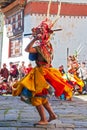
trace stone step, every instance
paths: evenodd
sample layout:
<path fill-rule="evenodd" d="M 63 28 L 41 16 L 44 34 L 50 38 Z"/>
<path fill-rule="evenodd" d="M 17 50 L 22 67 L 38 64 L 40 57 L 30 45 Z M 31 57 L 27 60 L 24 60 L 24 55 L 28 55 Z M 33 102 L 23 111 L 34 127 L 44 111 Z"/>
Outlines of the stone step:
<path fill-rule="evenodd" d="M 20 123 L 16 122 L 11 122 L 1 123 L 0 121 L 0 130 L 87 130 L 87 127 L 83 128 L 85 127 L 75 127 L 74 125 L 68 124 L 62 124 L 64 123 L 59 124 L 55 124 L 41 125 L 37 125 L 35 126 L 29 123 L 25 123 L 21 122 Z"/>
<path fill-rule="evenodd" d="M 24 122 L 10 121 L 12 122 L 8 121 L 0 122 L 0 130 L 74 130 L 75 126 L 70 124 L 64 124 L 60 122 L 62 121 L 58 120 L 55 120 L 57 121 L 53 121 L 47 125 L 36 125 L 32 124 L 35 122 L 31 123 L 33 122 L 29 123 L 31 122 L 27 123 L 29 122 Z"/>

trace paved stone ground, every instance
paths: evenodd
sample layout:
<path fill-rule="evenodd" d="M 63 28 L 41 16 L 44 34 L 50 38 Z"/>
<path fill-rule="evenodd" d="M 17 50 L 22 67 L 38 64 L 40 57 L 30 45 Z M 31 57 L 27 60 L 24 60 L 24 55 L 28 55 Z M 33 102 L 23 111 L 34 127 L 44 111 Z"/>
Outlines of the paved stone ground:
<path fill-rule="evenodd" d="M 87 130 L 87 95 L 84 95 L 80 96 L 74 96 L 72 101 L 62 101 L 59 99 L 54 98 L 56 97 L 51 97 L 49 100 L 52 106 L 52 107 L 57 115 L 58 115 L 58 119 L 55 119 L 57 120 L 51 122 L 47 125 L 39 126 L 34 126 L 33 124 L 37 122 L 39 120 L 39 116 L 36 109 L 31 105 L 29 103 L 29 105 L 25 103 L 20 100 L 20 97 L 4 96 L 0 96 L 0 130 Z M 47 116 L 48 118 L 48 114 L 46 111 Z"/>

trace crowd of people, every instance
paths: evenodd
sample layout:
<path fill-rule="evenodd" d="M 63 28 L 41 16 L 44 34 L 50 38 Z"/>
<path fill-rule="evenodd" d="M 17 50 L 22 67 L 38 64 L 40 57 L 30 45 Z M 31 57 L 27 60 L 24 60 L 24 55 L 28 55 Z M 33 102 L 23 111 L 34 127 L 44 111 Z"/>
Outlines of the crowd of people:
<path fill-rule="evenodd" d="M 3 63 L 3 65 L 0 70 L 0 95 L 7 94 L 12 94 L 12 85 L 17 81 L 21 79 L 27 74 L 29 73 L 32 68 L 32 64 L 30 63 L 29 62 L 28 66 L 26 66 L 24 60 L 23 62 L 22 60 L 21 65 L 16 64 L 12 62 L 9 63 L 9 67 L 7 67 L 6 63 Z"/>
<path fill-rule="evenodd" d="M 68 69 L 67 73 L 64 69 L 64 66 L 62 65 L 58 67 L 58 69 L 60 72 L 63 78 L 67 80 L 67 82 L 71 84 L 73 87 L 72 92 L 73 90 L 74 94 L 87 94 L 87 69 L 86 64 L 87 63 L 83 62 L 77 64 L 77 61 L 76 64 L 72 63 L 72 61 L 69 55 L 69 60 L 70 60 L 68 65 Z M 12 94 L 12 85 L 17 81 L 21 79 L 29 73 L 32 69 L 33 68 L 31 63 L 28 64 L 28 66 L 26 66 L 24 60 L 23 62 L 22 60 L 21 65 L 17 65 L 11 62 L 9 64 L 9 70 L 7 67 L 6 63 L 4 63 L 2 68 L 0 70 L 0 95 L 7 94 Z M 50 95 L 53 94 L 54 90 L 50 88 L 49 91 Z M 63 93 L 60 97 L 60 99 L 64 98 L 63 101 L 65 98 L 64 94 Z M 75 78 L 76 75 L 79 80 L 79 81 Z M 81 86 L 82 81 L 83 83 Z M 75 63 L 75 60 L 73 60 L 74 61 Z"/>
<path fill-rule="evenodd" d="M 20 66 L 17 65 L 11 62 L 9 64 L 9 70 L 7 67 L 6 63 L 4 63 L 2 68 L 0 70 L 0 95 L 5 94 L 12 94 L 12 85 L 17 81 L 21 79 L 31 71 L 32 69 L 33 68 L 31 63 L 28 64 L 28 66 L 26 66 L 24 61 L 22 61 Z M 58 69 L 62 75 L 62 77 L 66 79 L 68 82 L 69 83 L 73 85 L 74 94 L 87 94 L 87 70 L 86 63 L 84 62 L 78 63 L 77 67 L 70 61 L 68 68 L 68 72 L 67 73 L 64 69 L 64 66 L 62 65 L 58 67 Z M 82 79 L 79 81 L 83 81 L 84 85 L 80 86 L 81 85 L 76 82 L 78 82 L 77 79 L 76 80 L 74 76 L 72 79 L 72 75 L 73 77 L 74 75 L 78 77 L 76 78 Z M 66 74 L 66 78 L 65 76 Z M 62 94 L 61 96 L 63 96 Z M 73 66 L 75 67 L 72 67 Z"/>

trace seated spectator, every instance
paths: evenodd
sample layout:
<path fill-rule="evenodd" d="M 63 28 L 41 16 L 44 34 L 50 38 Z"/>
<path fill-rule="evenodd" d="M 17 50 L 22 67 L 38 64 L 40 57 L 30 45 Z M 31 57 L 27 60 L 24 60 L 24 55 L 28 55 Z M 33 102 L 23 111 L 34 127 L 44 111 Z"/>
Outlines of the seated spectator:
<path fill-rule="evenodd" d="M 13 79 L 18 78 L 19 73 L 16 65 L 11 62 L 10 65 L 10 80 L 15 80 Z"/>
<path fill-rule="evenodd" d="M 0 73 L 1 77 L 6 78 L 4 79 L 8 80 L 9 72 L 9 70 L 7 68 L 5 62 L 3 65 L 3 69 L 2 67 Z"/>

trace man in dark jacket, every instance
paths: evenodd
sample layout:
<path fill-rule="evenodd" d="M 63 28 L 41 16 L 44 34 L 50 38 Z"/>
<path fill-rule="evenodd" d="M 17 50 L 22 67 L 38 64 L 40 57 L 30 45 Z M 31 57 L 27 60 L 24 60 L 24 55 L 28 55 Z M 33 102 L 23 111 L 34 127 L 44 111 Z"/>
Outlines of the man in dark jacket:
<path fill-rule="evenodd" d="M 5 62 L 3 65 L 3 69 L 2 67 L 0 73 L 1 77 L 6 78 L 4 79 L 8 80 L 9 72 L 9 70 L 7 68 Z"/>

